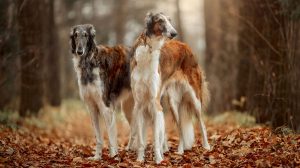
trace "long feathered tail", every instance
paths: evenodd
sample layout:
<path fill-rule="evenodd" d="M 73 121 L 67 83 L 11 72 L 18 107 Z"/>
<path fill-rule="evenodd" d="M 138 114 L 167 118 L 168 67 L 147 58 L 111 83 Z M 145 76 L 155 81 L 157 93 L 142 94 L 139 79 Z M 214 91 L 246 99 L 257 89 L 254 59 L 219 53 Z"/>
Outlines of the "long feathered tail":
<path fill-rule="evenodd" d="M 187 150 L 191 149 L 193 145 L 195 140 L 194 129 L 192 119 L 192 115 L 191 115 L 188 113 L 182 111 L 180 114 L 181 122 L 181 129 L 183 137 L 184 145 L 184 149 L 188 149 Z"/>

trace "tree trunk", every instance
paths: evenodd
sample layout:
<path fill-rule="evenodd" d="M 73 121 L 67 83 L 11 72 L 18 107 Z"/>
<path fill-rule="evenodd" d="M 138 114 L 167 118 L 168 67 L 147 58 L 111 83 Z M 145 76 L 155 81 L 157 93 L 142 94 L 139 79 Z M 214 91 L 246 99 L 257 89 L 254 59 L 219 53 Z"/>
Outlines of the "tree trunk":
<path fill-rule="evenodd" d="M 42 50 L 43 46 L 43 29 L 42 25 L 43 19 L 43 1 L 29 0 L 26 1 L 22 0 L 18 0 L 19 13 L 18 14 L 19 31 L 20 39 L 20 48 L 22 53 L 21 58 L 21 81 L 20 110 L 19 108 L 20 115 L 24 116 L 29 113 L 33 114 L 37 114 L 41 108 L 43 104 L 43 65 L 44 53 Z"/>
<path fill-rule="evenodd" d="M 180 0 L 176 0 L 176 16 L 177 30 L 178 34 L 177 37 L 180 41 L 184 41 L 184 34 L 182 26 L 181 15 L 182 15 L 181 13 L 180 4 Z"/>
<path fill-rule="evenodd" d="M 235 99 L 240 102 L 240 104 L 235 106 L 236 109 L 240 111 L 246 111 L 247 101 L 248 101 L 246 97 L 249 78 L 250 59 L 251 47 L 253 43 L 251 37 L 251 29 L 247 23 L 246 21 L 250 21 L 252 19 L 251 16 L 251 12 L 254 8 L 251 8 L 251 2 L 246 1 L 244 2 L 240 2 L 239 5 L 239 13 L 240 25 L 238 29 L 238 51 L 240 58 L 237 68 L 238 68 L 237 80 L 236 85 L 236 94 Z"/>
<path fill-rule="evenodd" d="M 234 9 L 236 5 L 237 1 L 204 0 L 205 10 L 206 34 L 206 60 L 205 58 L 207 78 L 210 84 L 210 88 L 213 101 L 208 109 L 210 113 L 217 113 L 232 109 L 232 102 L 235 97 L 235 77 L 237 73 L 236 66 L 238 61 L 237 52 L 237 28 L 238 20 L 233 13 L 236 12 Z"/>
<path fill-rule="evenodd" d="M 125 33 L 126 29 L 126 21 L 128 13 L 127 12 L 127 8 L 128 0 L 117 0 L 114 4 L 115 11 L 119 11 L 114 13 L 116 14 L 114 15 L 115 19 L 114 27 L 116 36 L 116 44 L 123 44 L 124 42 Z"/>
<path fill-rule="evenodd" d="M 46 91 L 45 95 L 48 103 L 53 106 L 59 106 L 61 103 L 61 91 L 60 93 L 61 88 L 60 83 L 61 85 L 60 78 L 60 66 L 59 47 L 58 32 L 57 27 L 55 23 L 54 16 L 54 0 L 49 0 L 47 4 L 48 8 L 46 8 L 48 11 L 47 18 L 44 20 L 48 23 L 44 24 L 47 25 L 44 35 L 45 33 L 46 44 L 44 49 L 45 53 L 45 78 L 46 76 L 45 85 L 45 91 Z M 47 30 L 47 27 L 51 27 L 49 28 Z"/>
<path fill-rule="evenodd" d="M 15 10 L 15 6 L 12 0 L 4 0 L 0 2 L 0 96 L 1 94 L 0 103 L 0 110 L 5 110 L 13 100 L 15 102 L 17 101 L 12 98 L 16 96 L 17 86 L 16 73 L 18 67 L 16 53 L 17 49 L 17 36 L 16 36 L 14 20 L 15 16 L 15 12 L 12 12 Z"/>

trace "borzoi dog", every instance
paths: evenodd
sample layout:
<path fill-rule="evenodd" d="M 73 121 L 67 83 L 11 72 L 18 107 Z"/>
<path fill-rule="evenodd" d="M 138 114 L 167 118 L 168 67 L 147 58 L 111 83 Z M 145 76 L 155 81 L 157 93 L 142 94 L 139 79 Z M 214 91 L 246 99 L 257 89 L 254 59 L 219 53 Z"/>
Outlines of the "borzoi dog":
<path fill-rule="evenodd" d="M 80 92 L 80 96 L 87 106 L 88 110 L 90 113 L 92 123 L 96 138 L 96 142 L 95 155 L 89 159 L 97 160 L 101 159 L 103 140 L 101 127 L 99 127 L 99 119 L 100 115 L 103 116 L 107 129 L 109 141 L 109 149 L 111 158 L 118 153 L 117 140 L 117 136 L 114 113 L 115 108 L 130 91 L 130 59 L 128 53 L 129 49 L 123 46 L 109 47 L 101 45 L 96 46 L 95 35 L 95 30 L 93 26 L 89 24 L 84 25 L 79 25 L 72 27 L 70 35 L 74 66 L 78 79 L 78 83 Z"/>
<path fill-rule="evenodd" d="M 168 17 L 161 13 L 154 14 L 148 13 L 145 19 L 145 30 L 138 38 L 132 49 L 131 72 L 131 87 L 135 104 L 134 105 L 133 114 L 136 116 L 135 121 L 137 126 L 138 154 L 137 161 L 144 161 L 144 156 L 145 144 L 144 139 L 145 121 L 149 118 L 153 118 L 154 142 L 154 153 L 156 163 L 160 163 L 163 158 L 164 126 L 164 119 L 160 102 L 161 97 L 164 93 L 168 97 L 168 101 L 179 129 L 180 135 L 180 144 L 178 148 L 178 153 L 183 153 L 183 150 L 191 148 L 193 143 L 194 135 L 192 122 L 190 114 L 194 114 L 199 119 L 201 132 L 203 137 L 203 145 L 205 149 L 210 149 L 207 138 L 206 128 L 201 117 L 201 108 L 207 104 L 208 100 L 208 91 L 204 76 L 193 54 L 188 46 L 175 40 L 170 40 L 177 34 Z"/>

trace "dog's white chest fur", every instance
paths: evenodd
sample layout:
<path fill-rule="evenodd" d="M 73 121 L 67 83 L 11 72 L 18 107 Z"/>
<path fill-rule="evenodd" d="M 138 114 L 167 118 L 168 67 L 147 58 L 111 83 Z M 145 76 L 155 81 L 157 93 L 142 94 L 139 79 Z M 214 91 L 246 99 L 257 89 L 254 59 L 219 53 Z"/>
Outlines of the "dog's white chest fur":
<path fill-rule="evenodd" d="M 159 90 L 161 82 L 160 75 L 158 71 L 159 70 L 160 50 L 164 42 L 164 40 L 158 40 L 154 39 L 153 41 L 150 41 L 151 48 L 147 45 L 142 45 L 138 46 L 135 52 L 135 59 L 137 63 L 131 74 L 131 79 L 132 89 L 135 96 L 141 99 L 151 99 L 157 97 L 159 93 Z"/>
<path fill-rule="evenodd" d="M 84 86 L 81 82 L 81 70 L 79 67 L 79 61 L 80 61 L 79 57 L 73 57 L 73 60 L 75 71 L 77 75 L 78 84 L 79 88 L 80 96 L 83 101 L 87 101 L 91 99 L 92 99 L 98 102 L 98 101 L 102 99 L 103 85 L 99 75 L 99 68 L 94 68 L 92 73 L 94 74 L 95 78 L 93 82 L 85 85 Z"/>

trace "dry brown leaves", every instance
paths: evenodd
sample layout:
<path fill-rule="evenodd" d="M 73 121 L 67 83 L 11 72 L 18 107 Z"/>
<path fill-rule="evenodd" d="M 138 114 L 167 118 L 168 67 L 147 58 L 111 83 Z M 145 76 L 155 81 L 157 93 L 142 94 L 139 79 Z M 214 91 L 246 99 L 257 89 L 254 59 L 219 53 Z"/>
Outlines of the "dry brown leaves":
<path fill-rule="evenodd" d="M 197 141 L 191 151 L 185 151 L 183 156 L 175 154 L 178 143 L 178 140 L 176 132 L 169 134 L 169 139 L 170 151 L 165 154 L 165 159 L 160 165 L 156 165 L 153 161 L 152 146 L 148 145 L 146 152 L 146 161 L 143 163 L 135 162 L 136 156 L 134 152 L 126 152 L 123 147 L 128 141 L 120 142 L 121 146 L 118 157 L 120 159 L 110 158 L 107 148 L 103 149 L 102 161 L 90 161 L 86 159 L 93 155 L 93 138 L 85 144 L 81 142 L 77 142 L 75 137 L 65 137 L 63 133 L 57 133 L 57 129 L 46 133 L 43 129 L 23 126 L 15 131 L 4 126 L 0 126 L 0 167 L 157 167 L 196 167 L 300 167 L 300 136 L 293 134 L 283 136 L 275 134 L 269 128 L 258 126 L 250 128 L 239 128 L 229 125 L 217 126 L 212 124 L 208 124 L 209 139 L 213 149 L 210 151 L 205 151 L 201 146 L 200 136 L 197 136 Z"/>

